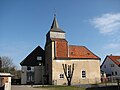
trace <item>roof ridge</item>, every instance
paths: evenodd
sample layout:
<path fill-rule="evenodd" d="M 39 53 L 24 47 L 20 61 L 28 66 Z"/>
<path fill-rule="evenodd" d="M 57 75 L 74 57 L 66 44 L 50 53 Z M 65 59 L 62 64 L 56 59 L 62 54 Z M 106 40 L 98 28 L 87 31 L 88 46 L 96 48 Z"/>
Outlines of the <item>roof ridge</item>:
<path fill-rule="evenodd" d="M 68 45 L 71 46 L 81 47 L 85 47 L 85 46 L 73 45 Z"/>
<path fill-rule="evenodd" d="M 85 46 L 84 45 L 85 48 L 98 58 L 99 58 L 100 61 L 102 59 L 96 55 L 90 50 Z"/>
<path fill-rule="evenodd" d="M 116 55 L 106 55 L 109 57 L 120 57 L 120 56 Z"/>

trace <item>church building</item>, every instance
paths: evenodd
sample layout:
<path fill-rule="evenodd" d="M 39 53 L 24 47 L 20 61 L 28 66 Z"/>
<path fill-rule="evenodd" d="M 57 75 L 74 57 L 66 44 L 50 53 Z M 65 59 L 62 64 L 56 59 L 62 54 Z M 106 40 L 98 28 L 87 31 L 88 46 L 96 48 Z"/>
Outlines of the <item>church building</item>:
<path fill-rule="evenodd" d="M 45 50 L 41 49 L 37 53 L 41 52 L 44 54 L 33 55 L 34 58 L 30 58 L 21 62 L 22 70 L 23 71 L 21 79 L 22 84 L 27 84 L 26 82 L 31 80 L 29 74 L 27 77 L 27 72 L 31 72 L 30 71 L 28 67 L 33 67 L 34 69 L 34 73 L 31 77 L 36 78 L 36 82 L 34 78 L 32 83 L 37 84 L 46 84 L 61 85 L 65 85 L 68 83 L 67 80 L 66 76 L 72 72 L 68 69 L 66 69 L 66 73 L 65 73 L 63 65 L 70 66 L 72 69 L 74 64 L 74 70 L 72 76 L 71 83 L 72 85 L 81 84 L 91 84 L 100 83 L 101 76 L 100 75 L 100 58 L 97 56 L 86 47 L 84 46 L 69 45 L 65 35 L 66 34 L 63 30 L 59 28 L 58 23 L 56 19 L 56 16 L 54 16 L 54 21 L 53 19 L 52 25 L 50 29 L 46 35 L 46 39 Z M 33 65 L 32 64 L 34 63 L 29 64 L 30 62 L 31 61 L 37 61 L 39 62 Z M 36 65 L 37 66 L 41 68 L 35 70 Z M 32 55 L 28 55 L 29 58 Z M 25 62 L 29 63 L 27 64 L 23 63 Z M 41 75 L 36 75 L 36 74 L 40 74 Z"/>

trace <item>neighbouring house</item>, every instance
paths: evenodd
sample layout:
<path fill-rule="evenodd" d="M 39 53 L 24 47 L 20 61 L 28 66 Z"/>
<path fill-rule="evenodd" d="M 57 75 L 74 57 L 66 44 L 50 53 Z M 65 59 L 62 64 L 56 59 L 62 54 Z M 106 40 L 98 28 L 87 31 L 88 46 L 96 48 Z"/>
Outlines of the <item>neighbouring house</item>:
<path fill-rule="evenodd" d="M 108 57 L 107 55 L 103 62 L 101 66 L 101 70 L 105 72 L 107 77 L 108 76 L 120 77 L 120 56 L 116 56 L 110 55 Z"/>
<path fill-rule="evenodd" d="M 67 84 L 67 80 L 65 76 L 65 74 L 63 68 L 63 64 L 71 65 L 74 64 L 74 70 L 72 79 L 71 83 L 72 85 L 79 84 L 89 84 L 100 83 L 101 81 L 100 82 L 101 77 L 100 72 L 100 58 L 97 56 L 86 47 L 85 46 L 69 45 L 67 39 L 66 41 L 65 31 L 59 28 L 58 23 L 56 19 L 56 16 L 54 16 L 54 21 L 53 19 L 52 25 L 50 29 L 46 35 L 46 39 L 45 50 L 40 49 L 42 50 L 39 51 L 45 52 L 45 59 L 46 60 L 42 59 L 44 62 L 43 66 L 45 67 L 43 69 L 35 70 L 35 68 L 34 67 L 34 71 L 37 73 L 32 77 L 37 76 L 36 79 L 37 80 L 39 80 L 36 83 L 41 80 L 44 80 L 44 83 L 56 85 L 63 85 Z M 29 54 L 31 55 L 27 56 L 27 59 L 23 60 L 21 64 L 23 72 L 22 75 L 22 82 L 25 82 L 21 84 L 26 84 L 26 83 L 31 80 L 26 78 L 29 77 L 28 74 L 27 75 L 29 69 L 28 68 L 29 66 L 40 67 L 39 64 L 39 63 L 32 65 L 31 61 L 35 61 L 34 62 L 38 61 L 37 58 L 37 54 L 36 56 Z M 40 73 L 45 70 L 44 75 Z M 67 74 L 68 73 L 71 71 L 67 70 Z M 40 79 L 40 78 L 44 78 L 45 79 Z M 33 58 L 35 59 L 30 59 Z M 38 73 L 39 75 L 37 75 Z M 29 57 L 31 58 L 28 58 Z M 35 82 L 35 79 L 34 80 Z"/>
<path fill-rule="evenodd" d="M 20 63 L 22 71 L 21 74 L 21 84 L 42 84 L 44 80 L 43 81 L 44 77 L 43 79 L 44 70 L 44 66 L 45 62 L 44 63 L 45 59 L 45 53 L 43 49 L 39 46 L 35 48 L 24 60 Z"/>

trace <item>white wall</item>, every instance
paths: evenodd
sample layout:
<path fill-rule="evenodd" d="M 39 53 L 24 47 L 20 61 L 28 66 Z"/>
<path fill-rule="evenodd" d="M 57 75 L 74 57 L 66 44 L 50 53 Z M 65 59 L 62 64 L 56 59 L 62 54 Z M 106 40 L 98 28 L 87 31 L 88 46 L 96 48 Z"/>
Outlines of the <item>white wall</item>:
<path fill-rule="evenodd" d="M 35 70 L 34 68 L 35 72 L 35 84 L 40 83 L 41 79 L 41 73 L 40 75 L 41 71 L 41 68 L 39 66 L 35 66 Z"/>
<path fill-rule="evenodd" d="M 60 38 L 65 39 L 65 33 L 55 32 L 50 32 L 50 38 Z"/>
<path fill-rule="evenodd" d="M 27 77 L 27 72 L 26 74 L 27 70 L 27 66 L 22 66 L 21 69 L 22 67 L 21 78 L 21 84 L 28 84 L 26 83 Z"/>
<path fill-rule="evenodd" d="M 40 66 L 35 66 L 34 69 L 34 81 L 35 79 L 34 83 L 36 84 L 39 84 L 43 82 L 44 84 L 43 80 L 44 81 L 42 76 L 44 75 L 44 67 Z M 27 66 L 22 66 L 21 79 L 21 84 L 28 84 L 26 83 L 27 81 Z M 42 69 L 43 69 L 43 70 L 42 71 Z"/>
<path fill-rule="evenodd" d="M 8 81 L 9 82 L 5 83 L 5 90 L 11 90 L 11 77 L 8 77 Z"/>
<path fill-rule="evenodd" d="M 45 72 L 44 67 L 45 66 L 35 66 L 35 84 L 39 84 L 40 82 L 40 84 L 44 83 L 44 79 L 43 81 L 44 78 L 42 77 L 44 74 L 44 70 Z"/>
<path fill-rule="evenodd" d="M 106 74 L 112 74 L 112 72 L 114 72 L 114 76 L 120 76 L 120 67 L 117 65 L 111 60 L 109 59 L 111 58 L 107 57 L 102 67 L 101 68 L 102 71 L 106 72 Z M 111 67 L 111 64 L 114 64 L 114 67 Z M 115 73 L 117 70 L 117 75 L 115 75 Z M 106 64 L 106 68 L 104 67 Z"/>

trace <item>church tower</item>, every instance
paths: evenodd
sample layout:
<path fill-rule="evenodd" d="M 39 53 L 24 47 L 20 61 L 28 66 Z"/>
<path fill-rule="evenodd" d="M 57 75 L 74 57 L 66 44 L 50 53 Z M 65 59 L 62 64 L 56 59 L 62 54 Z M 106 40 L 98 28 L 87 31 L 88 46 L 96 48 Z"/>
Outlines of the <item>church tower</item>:
<path fill-rule="evenodd" d="M 52 78 L 53 80 L 53 73 L 52 66 L 54 65 L 53 62 L 56 58 L 63 57 L 63 58 L 68 56 L 68 44 L 65 38 L 65 32 L 61 29 L 59 28 L 58 23 L 56 17 L 56 15 L 54 15 L 54 18 L 50 29 L 46 35 L 46 39 L 45 52 L 45 63 L 47 79 L 46 82 L 47 80 L 49 84 L 52 84 L 53 83 Z M 62 46 L 62 50 L 61 48 Z"/>
<path fill-rule="evenodd" d="M 49 32 L 47 33 L 46 37 L 46 41 L 49 42 L 51 38 L 52 39 L 65 39 L 65 32 L 61 29 L 59 28 L 58 23 L 56 17 L 56 15 L 54 15 L 54 19 L 53 20 L 52 25 Z"/>

